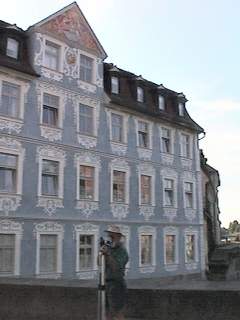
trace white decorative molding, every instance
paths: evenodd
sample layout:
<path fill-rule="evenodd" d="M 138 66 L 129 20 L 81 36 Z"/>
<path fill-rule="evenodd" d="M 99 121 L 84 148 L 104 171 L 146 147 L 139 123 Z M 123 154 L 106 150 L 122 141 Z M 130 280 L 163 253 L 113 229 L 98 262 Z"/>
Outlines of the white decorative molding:
<path fill-rule="evenodd" d="M 170 226 L 166 226 L 168 227 L 164 227 L 163 231 L 164 239 L 164 266 L 165 270 L 170 272 L 175 271 L 178 269 L 179 263 L 179 241 L 178 230 L 176 227 Z M 175 247 L 174 254 L 175 252 L 174 261 L 170 263 L 167 263 L 166 258 L 166 236 L 169 236 L 167 235 L 173 236 L 171 235 L 175 236 L 175 241 L 174 245 Z"/>
<path fill-rule="evenodd" d="M 43 60 L 44 48 L 44 40 L 43 36 L 39 33 L 36 33 L 36 41 L 37 45 L 36 47 L 37 49 L 35 51 L 34 64 L 38 66 L 42 65 Z"/>
<path fill-rule="evenodd" d="M 95 225 L 88 223 L 84 223 L 79 225 L 74 225 L 74 231 L 77 233 L 82 233 L 86 234 L 85 233 L 89 234 L 94 233 L 98 233 L 99 231 L 99 227 L 96 225 Z"/>
<path fill-rule="evenodd" d="M 149 221 L 149 220 L 153 215 L 154 217 L 154 211 L 155 207 L 146 205 L 142 205 L 140 206 L 139 207 L 139 214 L 143 216 L 145 220 L 145 221 Z"/>
<path fill-rule="evenodd" d="M 198 230 L 197 230 L 190 226 L 191 227 L 186 228 L 184 232 L 184 238 L 185 256 L 185 266 L 187 270 L 193 270 L 197 268 L 199 263 L 199 249 L 198 242 L 199 234 Z M 187 261 L 186 248 L 186 240 L 188 235 L 194 235 L 194 261 L 189 262 Z"/>
<path fill-rule="evenodd" d="M 38 163 L 41 157 L 42 158 L 51 158 L 55 160 L 56 161 L 62 161 L 64 166 L 65 166 L 66 158 L 66 153 L 60 148 L 52 146 L 38 146 L 37 149 L 37 157 L 36 159 Z"/>
<path fill-rule="evenodd" d="M 76 207 L 74 208 L 81 210 L 81 213 L 87 218 L 89 218 L 93 213 L 95 211 L 99 209 L 99 203 L 95 201 L 81 200 L 77 200 L 76 203 Z"/>
<path fill-rule="evenodd" d="M 78 53 L 78 49 L 74 48 L 66 47 L 64 49 L 64 64 L 63 69 L 64 67 L 64 73 L 66 76 L 74 78 L 74 79 L 79 78 L 79 72 Z"/>
<path fill-rule="evenodd" d="M 172 166 L 173 164 L 174 159 L 174 155 L 173 154 L 161 153 L 161 158 L 163 166 L 164 165 Z"/>
<path fill-rule="evenodd" d="M 76 169 L 79 165 L 79 163 L 84 163 L 89 165 L 96 166 L 100 169 L 101 167 L 100 157 L 93 153 L 94 152 L 86 151 L 81 151 L 80 153 L 76 154 L 75 154 L 74 158 L 74 162 Z"/>
<path fill-rule="evenodd" d="M 121 170 L 125 171 L 129 170 L 129 167 L 128 163 L 125 159 L 119 158 L 115 158 L 115 159 L 111 161 L 111 167 L 115 169 L 120 171 Z"/>
<path fill-rule="evenodd" d="M 185 208 L 184 211 L 185 216 L 187 219 L 188 220 L 192 222 L 196 217 L 197 213 L 195 209 L 189 208 Z"/>
<path fill-rule="evenodd" d="M 5 137 L 0 137 L 0 149 L 1 147 L 6 148 L 8 148 L 12 150 L 21 151 L 22 149 L 21 143 L 18 141 L 11 138 Z"/>
<path fill-rule="evenodd" d="M 141 273 L 146 274 L 147 273 L 151 273 L 155 272 L 156 266 L 143 266 L 145 267 L 141 267 L 139 268 L 140 272 Z"/>
<path fill-rule="evenodd" d="M 35 206 L 39 207 L 43 207 L 44 212 L 50 217 L 54 214 L 55 214 L 57 209 L 60 208 L 64 208 L 63 203 L 63 199 L 55 198 L 53 197 L 51 198 L 47 196 L 46 197 L 42 196 L 41 195 L 38 199 L 37 205 Z"/>
<path fill-rule="evenodd" d="M 169 168 L 163 168 L 161 171 L 161 175 L 164 177 L 175 179 L 179 178 L 178 177 L 178 173 L 173 169 Z"/>
<path fill-rule="evenodd" d="M 142 208 L 140 208 L 140 215 L 143 215 L 145 219 L 148 219 L 150 216 L 154 214 L 154 208 L 151 209 L 151 207 L 155 206 L 155 168 L 149 163 L 143 162 L 139 164 L 137 168 L 138 174 L 138 178 L 139 198 L 139 206 L 141 206 L 142 205 L 141 200 L 141 175 L 151 176 L 151 202 L 149 205 L 143 204 Z"/>
<path fill-rule="evenodd" d="M 41 68 L 42 74 L 43 76 L 51 80 L 58 81 L 64 80 L 63 79 L 63 73 L 50 69 L 46 68 L 47 67 L 43 67 Z"/>
<path fill-rule="evenodd" d="M 80 134 L 77 135 L 78 141 L 79 144 L 87 149 L 95 148 L 97 144 L 97 139 L 98 138 L 94 137 L 87 136 Z"/>
<path fill-rule="evenodd" d="M 138 173 L 141 174 L 152 176 L 155 175 L 155 168 L 149 163 L 142 162 L 142 164 L 141 162 L 138 166 Z"/>
<path fill-rule="evenodd" d="M 186 170 L 192 170 L 192 159 L 182 158 L 181 159 L 181 164 L 183 169 Z"/>
<path fill-rule="evenodd" d="M 23 121 L 15 119 L 6 119 L 2 117 L 0 117 L 0 130 L 6 130 L 8 134 L 14 133 L 14 132 L 18 134 L 20 133 L 23 126 Z"/>
<path fill-rule="evenodd" d="M 22 225 L 24 224 L 15 221 L 7 220 L 0 220 L 0 233 L 11 233 L 11 232 L 15 233 L 22 234 L 23 230 Z"/>
<path fill-rule="evenodd" d="M 155 227 L 145 225 L 138 228 L 138 233 L 139 253 L 139 268 L 141 273 L 151 273 L 155 271 L 156 265 L 156 242 L 157 232 Z M 141 241 L 141 236 L 147 235 L 152 236 L 152 242 L 151 246 L 152 252 L 151 254 L 152 258 L 151 264 L 147 265 L 143 265 L 141 261 L 142 252 L 142 248 L 141 246 L 142 242 Z"/>
<path fill-rule="evenodd" d="M 38 223 L 34 223 L 34 236 L 35 234 L 35 237 L 37 232 L 44 233 L 52 233 L 50 232 L 57 233 L 64 233 L 64 229 L 63 225 L 60 224 L 56 222 L 50 221 L 46 222 Z"/>
<path fill-rule="evenodd" d="M 129 206 L 126 204 L 116 203 L 112 203 L 111 206 L 111 211 L 113 215 L 113 217 L 119 219 L 117 220 L 121 220 L 125 218 L 126 218 L 129 212 Z"/>
<path fill-rule="evenodd" d="M 47 139 L 51 142 L 53 142 L 58 141 L 62 139 L 62 129 L 55 128 L 47 126 L 42 125 L 40 126 L 41 132 L 41 136 Z"/>
<path fill-rule="evenodd" d="M 92 93 L 96 93 L 97 89 L 96 85 L 94 84 L 88 83 L 81 80 L 78 80 L 77 83 L 79 88 L 85 91 Z"/>
<path fill-rule="evenodd" d="M 10 211 L 16 211 L 21 204 L 22 197 L 23 196 L 19 195 L 0 194 L 0 211 L 3 211 L 6 217 L 7 216 L 8 216 Z"/>
<path fill-rule="evenodd" d="M 119 143 L 115 142 L 112 142 L 111 140 L 111 149 L 113 153 L 117 155 L 122 156 L 126 155 L 127 150 L 127 146 L 128 145 Z"/>
<path fill-rule="evenodd" d="M 177 215 L 177 208 L 164 207 L 163 209 L 164 211 L 164 216 L 169 219 L 170 222 L 172 222 Z"/>
<path fill-rule="evenodd" d="M 183 197 L 184 213 L 186 218 L 191 222 L 196 218 L 197 214 L 197 208 L 196 189 L 196 178 L 194 173 L 189 171 L 185 171 L 182 173 Z M 186 201 L 185 188 L 185 183 L 187 182 L 192 183 L 192 208 L 188 208 L 187 205 Z"/>
<path fill-rule="evenodd" d="M 143 160 L 151 160 L 152 156 L 152 149 L 143 148 L 141 147 L 137 147 L 138 153 L 139 158 Z"/>

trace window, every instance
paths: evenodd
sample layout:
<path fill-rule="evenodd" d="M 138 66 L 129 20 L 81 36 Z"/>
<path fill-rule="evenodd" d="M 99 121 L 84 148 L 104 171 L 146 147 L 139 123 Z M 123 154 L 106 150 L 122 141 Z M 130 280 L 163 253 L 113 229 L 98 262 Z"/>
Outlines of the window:
<path fill-rule="evenodd" d="M 153 236 L 151 235 L 141 235 L 140 239 L 141 243 L 141 260 L 140 262 L 142 266 L 151 265 L 153 264 Z"/>
<path fill-rule="evenodd" d="M 9 154 L 1 153 L 0 154 L 0 192 L 16 193 L 17 185 L 16 187 L 17 177 L 17 156 Z"/>
<path fill-rule="evenodd" d="M 14 274 L 15 268 L 15 234 L 0 234 L 0 274 L 5 274 L 3 273 L 10 274 Z"/>
<path fill-rule="evenodd" d="M 43 113 L 42 120 L 43 124 L 44 124 L 56 127 L 58 126 L 58 114 L 59 102 L 59 98 L 60 97 L 45 93 L 44 92 L 43 99 Z"/>
<path fill-rule="evenodd" d="M 14 39 L 10 38 L 7 39 L 7 44 L 6 55 L 12 58 L 17 59 L 18 57 L 19 46 L 19 42 Z"/>
<path fill-rule="evenodd" d="M 59 63 L 60 57 L 59 59 L 60 53 L 60 47 L 57 45 L 49 41 L 46 41 L 45 48 L 45 67 L 55 70 L 59 71 Z"/>
<path fill-rule="evenodd" d="M 79 269 L 82 270 L 87 269 L 87 270 L 91 269 L 91 271 L 94 267 L 94 235 L 86 235 L 83 234 L 79 235 L 79 256 L 78 254 L 79 262 Z"/>
<path fill-rule="evenodd" d="M 178 110 L 179 116 L 184 116 L 184 105 L 181 101 L 178 105 Z"/>
<path fill-rule="evenodd" d="M 143 88 L 139 87 L 137 87 L 137 101 L 142 103 L 143 101 L 144 103 L 144 92 Z"/>
<path fill-rule="evenodd" d="M 164 179 L 164 202 L 165 206 L 173 206 L 174 204 L 174 180 L 170 179 Z"/>
<path fill-rule="evenodd" d="M 112 188 L 113 188 L 112 192 L 113 196 L 113 202 L 119 202 L 124 203 L 125 201 L 125 185 L 126 173 L 121 171 L 113 170 L 113 183 Z"/>
<path fill-rule="evenodd" d="M 182 134 L 181 137 L 181 156 L 185 157 L 190 158 L 190 136 L 186 134 Z"/>
<path fill-rule="evenodd" d="M 57 238 L 58 236 L 54 234 L 41 234 L 40 237 L 40 270 L 39 268 L 40 273 L 56 273 L 57 271 L 57 244 L 58 240 Z"/>
<path fill-rule="evenodd" d="M 95 168 L 90 166 L 88 166 L 80 165 L 80 184 L 79 188 L 80 192 L 80 196 L 79 199 L 87 199 L 94 200 L 94 177 L 95 171 L 94 173 Z"/>
<path fill-rule="evenodd" d="M 112 113 L 111 116 L 112 140 L 116 142 L 123 142 L 123 116 L 121 115 Z"/>
<path fill-rule="evenodd" d="M 93 80 L 93 59 L 89 57 L 82 54 L 80 56 L 80 80 L 91 83 Z"/>
<path fill-rule="evenodd" d="M 7 82 L 3 81 L 2 84 L 2 90 L 1 99 L 0 110 L 1 114 L 12 117 L 16 117 L 15 118 L 19 116 L 20 102 L 20 86 Z"/>
<path fill-rule="evenodd" d="M 195 254 L 196 256 L 195 247 L 195 235 L 189 234 L 187 234 L 186 237 L 186 262 L 189 263 L 195 262 Z"/>
<path fill-rule="evenodd" d="M 184 185 L 185 198 L 185 202 L 186 208 L 193 208 L 193 183 L 187 182 L 185 182 Z"/>
<path fill-rule="evenodd" d="M 58 189 L 59 171 L 59 164 L 57 161 L 47 160 L 43 160 L 42 163 L 42 195 L 57 196 L 58 194 Z"/>
<path fill-rule="evenodd" d="M 79 131 L 81 134 L 88 135 L 93 135 L 94 133 L 93 111 L 93 108 L 89 106 L 80 104 L 79 109 Z"/>
<path fill-rule="evenodd" d="M 119 94 L 119 79 L 116 77 L 111 77 L 111 92 L 115 94 Z"/>
<path fill-rule="evenodd" d="M 172 264 L 176 263 L 176 235 L 165 235 L 165 260 L 166 264 Z"/>
<path fill-rule="evenodd" d="M 158 96 L 158 104 L 159 110 L 165 110 L 165 100 L 163 96 L 159 95 Z"/>
<path fill-rule="evenodd" d="M 149 148 L 149 138 L 148 127 L 148 123 L 140 121 L 138 121 L 138 139 L 139 147 Z"/>
<path fill-rule="evenodd" d="M 151 176 L 143 175 L 141 175 L 141 204 L 151 204 L 152 197 L 151 196 Z"/>
<path fill-rule="evenodd" d="M 172 149 L 171 151 L 171 133 L 170 129 L 164 128 L 162 128 L 162 152 L 169 153 L 171 153 Z"/>

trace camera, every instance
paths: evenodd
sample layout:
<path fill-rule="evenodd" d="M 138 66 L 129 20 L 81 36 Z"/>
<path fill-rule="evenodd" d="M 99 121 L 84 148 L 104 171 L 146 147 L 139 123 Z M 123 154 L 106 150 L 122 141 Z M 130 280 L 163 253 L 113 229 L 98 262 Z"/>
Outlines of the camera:
<path fill-rule="evenodd" d="M 102 237 L 101 236 L 99 243 L 100 243 L 100 247 L 107 246 L 109 248 L 111 248 L 111 241 L 107 240 L 106 240 Z"/>

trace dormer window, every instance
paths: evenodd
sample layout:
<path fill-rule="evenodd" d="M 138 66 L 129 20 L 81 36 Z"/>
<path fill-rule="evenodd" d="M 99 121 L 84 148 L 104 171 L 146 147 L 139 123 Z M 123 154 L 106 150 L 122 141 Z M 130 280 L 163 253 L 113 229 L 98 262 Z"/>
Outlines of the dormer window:
<path fill-rule="evenodd" d="M 143 88 L 139 87 L 137 87 L 137 101 L 143 103 L 144 101 L 144 92 Z"/>
<path fill-rule="evenodd" d="M 111 93 L 115 94 L 119 94 L 119 80 L 118 78 L 113 76 L 112 78 L 111 76 Z"/>
<path fill-rule="evenodd" d="M 165 110 L 165 100 L 163 96 L 161 95 L 159 95 L 158 98 L 158 104 L 159 110 Z"/>
<path fill-rule="evenodd" d="M 7 39 L 7 44 L 6 55 L 12 58 L 17 59 L 18 57 L 19 42 L 14 39 L 10 38 Z"/>
<path fill-rule="evenodd" d="M 179 116 L 184 116 L 184 104 L 181 102 L 179 102 L 178 106 L 178 110 Z"/>

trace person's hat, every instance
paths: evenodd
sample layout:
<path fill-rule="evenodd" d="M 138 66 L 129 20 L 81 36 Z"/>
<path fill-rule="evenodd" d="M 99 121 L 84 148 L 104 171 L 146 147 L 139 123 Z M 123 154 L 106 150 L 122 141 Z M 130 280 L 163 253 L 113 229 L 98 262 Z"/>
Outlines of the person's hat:
<path fill-rule="evenodd" d="M 122 236 L 124 236 L 121 232 L 120 228 L 118 226 L 114 225 L 109 225 L 111 226 L 108 226 L 107 230 L 103 230 L 106 232 L 120 234 Z"/>

